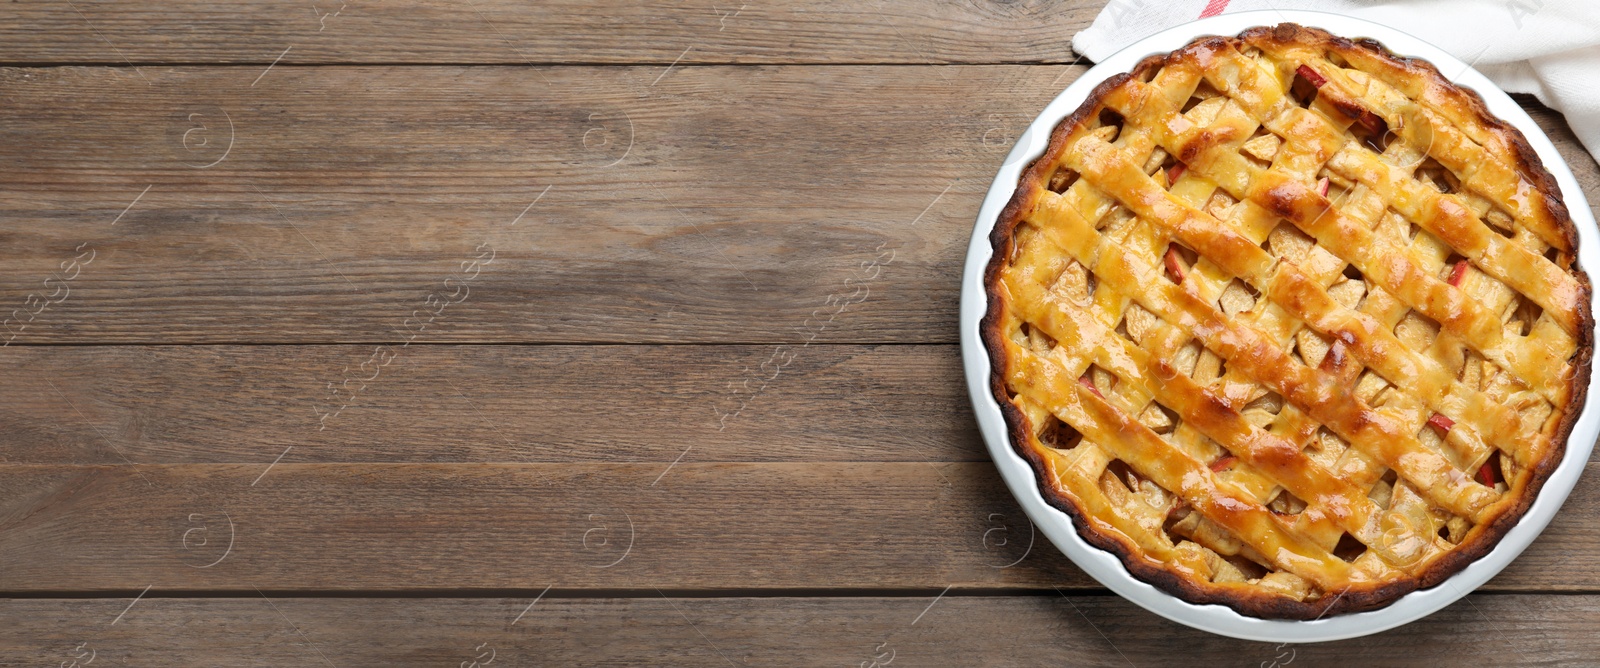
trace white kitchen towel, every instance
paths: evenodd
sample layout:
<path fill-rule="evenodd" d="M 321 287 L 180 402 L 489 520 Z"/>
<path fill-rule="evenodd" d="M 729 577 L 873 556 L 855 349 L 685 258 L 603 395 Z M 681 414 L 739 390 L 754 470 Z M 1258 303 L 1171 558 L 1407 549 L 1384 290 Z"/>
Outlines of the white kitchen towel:
<path fill-rule="evenodd" d="M 1252 10 L 1316 10 L 1360 18 L 1400 30 L 1434 44 L 1477 69 L 1508 92 L 1533 94 L 1544 104 L 1561 112 L 1590 153 L 1600 160 L 1600 0 L 1193 0 L 1112 0 L 1089 27 L 1073 37 L 1074 51 L 1097 62 L 1139 39 L 1177 24 L 1224 13 Z"/>

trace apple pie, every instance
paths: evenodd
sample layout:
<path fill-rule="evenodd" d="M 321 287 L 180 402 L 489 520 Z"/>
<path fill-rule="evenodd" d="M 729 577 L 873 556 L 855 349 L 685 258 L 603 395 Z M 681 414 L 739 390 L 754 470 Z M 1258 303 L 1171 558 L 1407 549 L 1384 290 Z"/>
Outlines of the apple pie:
<path fill-rule="evenodd" d="M 1458 87 L 1427 62 L 1393 55 L 1377 43 L 1284 23 L 1194 42 L 1105 81 L 1054 130 L 1045 153 L 1027 168 L 993 232 L 982 335 L 995 370 L 991 383 L 1016 449 L 1032 464 L 1045 499 L 1071 516 L 1084 540 L 1119 557 L 1131 574 L 1190 602 L 1221 604 L 1255 617 L 1305 619 L 1382 607 L 1415 589 L 1434 586 L 1488 552 L 1523 515 L 1560 460 L 1586 392 L 1593 344 L 1589 278 L 1575 266 L 1576 233 L 1556 183 L 1518 130 L 1492 116 L 1475 92 Z"/>

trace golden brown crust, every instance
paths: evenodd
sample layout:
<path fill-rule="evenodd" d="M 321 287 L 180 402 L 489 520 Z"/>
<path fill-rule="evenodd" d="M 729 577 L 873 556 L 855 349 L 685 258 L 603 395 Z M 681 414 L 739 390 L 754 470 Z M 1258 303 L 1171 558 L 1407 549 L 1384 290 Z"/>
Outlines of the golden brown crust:
<path fill-rule="evenodd" d="M 1526 512 L 1562 458 L 1567 440 L 1584 403 L 1593 354 L 1593 319 L 1588 307 L 1592 288 L 1587 275 L 1575 266 L 1576 233 L 1556 184 L 1520 131 L 1492 116 L 1477 93 L 1454 85 L 1427 61 L 1397 56 L 1372 40 L 1348 40 L 1319 30 L 1285 24 L 1249 29 L 1236 38 L 1212 37 L 1198 39 L 1176 52 L 1144 58 L 1130 73 L 1116 75 L 1097 86 L 1085 102 L 1055 128 L 1044 154 L 1024 170 L 1015 194 L 1000 215 L 990 237 L 995 252 L 984 277 L 989 306 L 979 329 L 992 363 L 991 390 L 1003 412 L 1013 447 L 1033 466 L 1042 495 L 1050 504 L 1071 516 L 1080 536 L 1091 545 L 1115 554 L 1131 574 L 1193 604 L 1224 604 L 1246 615 L 1268 618 L 1309 619 L 1384 607 L 1410 591 L 1435 586 L 1493 549 Z M 1069 145 L 1068 138 L 1080 135 L 1095 123 L 1108 98 L 1131 82 L 1145 80 L 1180 58 L 1193 59 L 1217 49 L 1239 47 L 1245 44 L 1317 49 L 1350 60 L 1371 59 L 1392 70 L 1398 82 L 1424 95 L 1447 111 L 1475 120 L 1491 151 L 1510 157 L 1517 175 L 1531 183 L 1539 196 L 1532 199 L 1530 215 L 1552 223 L 1546 237 L 1577 283 L 1571 335 L 1576 340 L 1559 420 L 1551 431 L 1550 444 L 1507 493 L 1512 499 L 1486 508 L 1462 541 L 1406 578 L 1354 583 L 1303 601 L 1262 587 L 1213 583 L 1149 556 L 1135 541 L 1123 533 L 1101 529 L 1092 514 L 1053 480 L 1043 452 L 1031 446 L 1039 429 L 1013 400 L 1013 388 L 1007 383 L 1023 363 L 1010 354 L 1002 322 L 1014 308 L 1001 274 L 1017 259 L 1019 226 L 1038 203 Z M 1180 152 L 1185 164 L 1209 147 L 1196 143 Z"/>

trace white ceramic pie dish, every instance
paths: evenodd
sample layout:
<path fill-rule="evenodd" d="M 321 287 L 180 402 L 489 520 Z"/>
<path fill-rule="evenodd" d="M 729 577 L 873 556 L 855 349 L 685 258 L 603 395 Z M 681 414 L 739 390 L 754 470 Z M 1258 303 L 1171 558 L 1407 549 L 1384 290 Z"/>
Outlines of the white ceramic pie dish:
<path fill-rule="evenodd" d="M 1364 20 L 1320 12 L 1264 10 L 1222 15 L 1171 28 L 1136 42 L 1099 63 L 1061 92 L 1031 124 L 1005 159 L 982 204 L 968 250 L 961 291 L 960 321 L 962 350 L 967 384 L 982 435 L 1005 482 L 1033 522 L 1068 558 L 1103 585 L 1153 613 L 1197 629 L 1241 639 L 1274 642 L 1320 642 L 1357 637 L 1391 629 L 1445 608 L 1492 578 L 1525 549 L 1549 523 L 1581 476 L 1600 428 L 1600 414 L 1587 407 L 1599 397 L 1600 372 L 1591 376 L 1587 402 L 1573 429 L 1562 460 L 1524 517 L 1489 553 L 1435 587 L 1412 592 L 1381 609 L 1308 621 L 1270 620 L 1246 616 L 1222 605 L 1193 605 L 1130 575 L 1116 556 L 1086 543 L 1077 533 L 1069 516 L 1043 500 L 1033 468 L 1013 449 L 1000 408 L 990 391 L 991 363 L 978 329 L 988 304 L 982 277 L 993 253 L 988 237 L 1027 164 L 1042 154 L 1057 123 L 1074 111 L 1100 82 L 1131 69 L 1146 55 L 1174 51 L 1200 35 L 1234 35 L 1254 26 L 1293 22 L 1349 38 L 1370 37 L 1398 55 L 1425 58 L 1457 84 L 1477 91 L 1491 112 L 1520 130 L 1558 184 L 1578 234 L 1577 263 L 1588 272 L 1600 266 L 1600 231 L 1579 185 L 1552 143 L 1520 106 L 1482 74 L 1442 50 L 1408 34 Z M 1596 298 L 1593 312 L 1600 313 L 1600 297 Z"/>

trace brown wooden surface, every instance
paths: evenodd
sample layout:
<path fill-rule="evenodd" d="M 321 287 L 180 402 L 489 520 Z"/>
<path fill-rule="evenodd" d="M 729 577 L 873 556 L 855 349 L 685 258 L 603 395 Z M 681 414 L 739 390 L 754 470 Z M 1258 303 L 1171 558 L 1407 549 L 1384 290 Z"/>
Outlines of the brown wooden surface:
<path fill-rule="evenodd" d="M 145 3 L 76 0 L 0 3 L 0 321 L 0 476 L 0 665 L 803 665 L 1167 665 L 1538 664 L 1594 662 L 1600 607 L 1600 472 L 1590 470 L 1544 535 L 1481 593 L 1416 623 L 1366 639 L 1309 646 L 1238 642 L 1171 624 L 1102 590 L 1031 529 L 989 461 L 968 407 L 955 326 L 960 272 L 977 207 L 999 162 L 1034 114 L 1083 70 L 1068 45 L 1104 2 L 682 4 L 455 2 L 363 3 L 262 1 Z M 1523 98 L 1593 198 L 1600 172 L 1559 115 Z"/>
<path fill-rule="evenodd" d="M 0 386 L 0 425 L 8 441 L 0 462 L 41 464 L 106 464 L 257 463 L 295 447 L 285 462 L 586 462 L 591 463 L 670 462 L 691 445 L 684 462 L 988 462 L 970 407 L 956 349 L 949 345 L 675 346 L 497 346 L 415 345 L 397 349 L 387 366 L 367 365 L 377 346 L 14 346 L 0 350 L 9 380 Z M 354 400 L 336 416 L 328 383 L 345 388 Z"/>
<path fill-rule="evenodd" d="M 18 166 L 4 196 L 8 243 L 0 247 L 0 293 L 20 302 L 66 260 L 96 250 L 64 299 L 19 332 L 18 342 L 360 342 L 401 340 L 404 320 L 484 245 L 496 252 L 459 302 L 417 341 L 494 342 L 955 342 L 955 310 L 928 306 L 954 303 L 973 219 L 993 172 L 1027 122 L 1082 66 L 834 67 L 559 67 L 542 77 L 515 67 L 279 67 L 250 87 L 262 68 L 143 68 L 153 87 L 114 68 L 0 69 L 10 111 L 0 143 L 0 162 Z M 846 312 L 824 326 L 806 322 L 832 298 L 849 302 Z M 884 265 L 861 285 L 861 265 L 881 256 Z M 241 331 L 241 317 L 262 325 Z"/>
<path fill-rule="evenodd" d="M 533 3 L 510 0 L 428 0 L 400 3 L 313 0 L 309 2 L 177 0 L 154 6 L 105 0 L 24 0 L 0 5 L 0 59 L 14 62 L 169 63 L 268 63 L 289 46 L 286 63 L 672 63 L 850 63 L 1071 62 L 1071 35 L 1091 23 L 1103 2 L 980 1 L 970 3 L 815 0 L 751 3 L 742 2 L 688 3 L 561 0 Z"/>
<path fill-rule="evenodd" d="M 1381 636 L 1314 645 L 1238 641 L 1197 631 L 1157 618 L 1118 597 L 1106 595 L 937 596 L 937 592 L 899 597 L 672 598 L 652 592 L 637 598 L 569 598 L 555 589 L 540 599 L 537 591 L 517 598 L 309 599 L 255 594 L 234 598 L 160 598 L 154 591 L 128 608 L 134 598 L 83 600 L 16 600 L 5 603 L 18 623 L 0 628 L 0 663 L 55 666 L 80 654 L 110 665 L 141 665 L 167 659 L 176 665 L 366 666 L 455 665 L 494 658 L 494 665 L 847 665 L 893 660 L 891 665 L 1104 666 L 1204 665 L 1281 666 L 1536 665 L 1587 665 L 1599 651 L 1600 596 L 1473 595 L 1433 615 Z"/>

